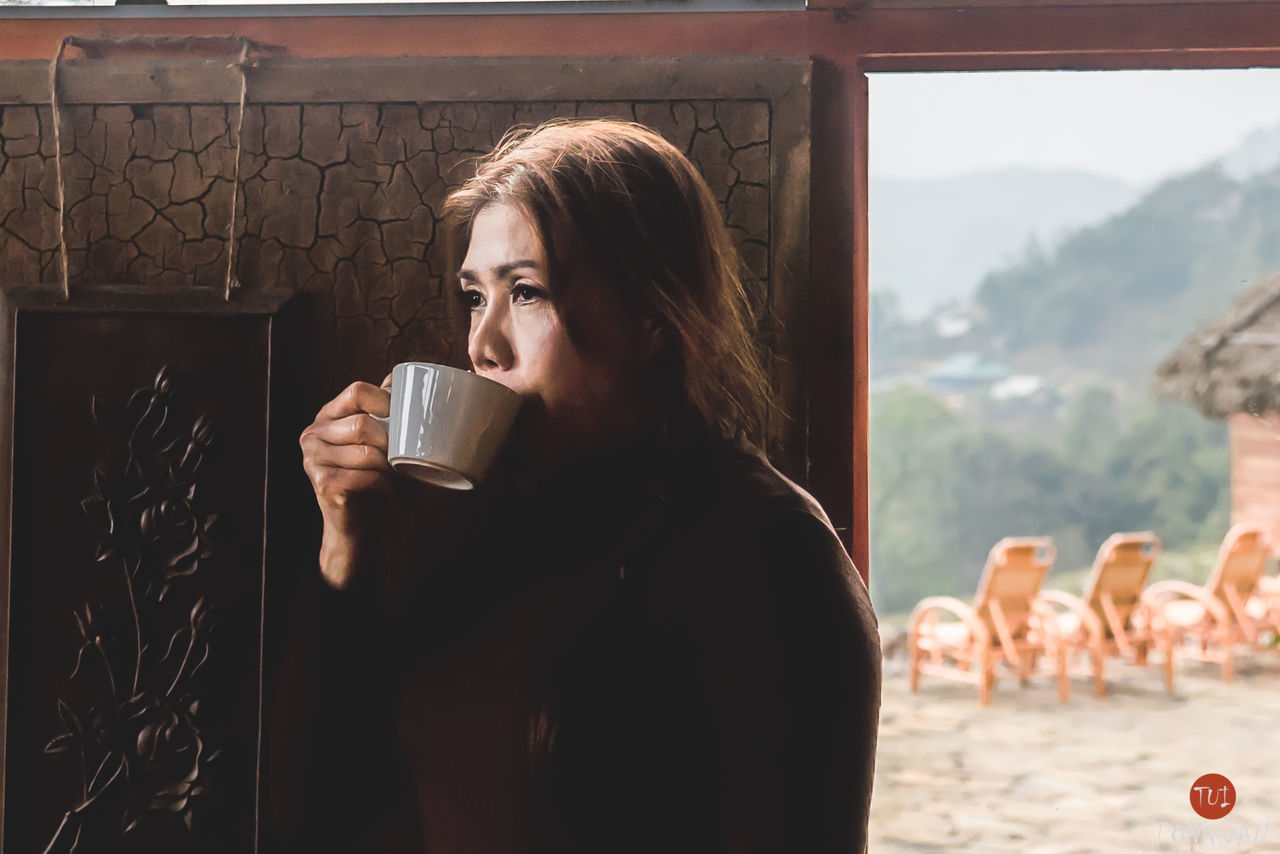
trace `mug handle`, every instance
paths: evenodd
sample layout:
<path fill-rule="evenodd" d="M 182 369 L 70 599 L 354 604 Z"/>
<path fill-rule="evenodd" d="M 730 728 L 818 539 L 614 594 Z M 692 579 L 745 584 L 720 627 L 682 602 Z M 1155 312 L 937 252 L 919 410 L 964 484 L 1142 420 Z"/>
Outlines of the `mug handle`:
<path fill-rule="evenodd" d="M 366 413 L 385 426 L 389 427 L 389 416 L 385 417 L 373 415 L 370 413 Z M 389 393 L 392 391 L 392 386 L 380 386 Z"/>

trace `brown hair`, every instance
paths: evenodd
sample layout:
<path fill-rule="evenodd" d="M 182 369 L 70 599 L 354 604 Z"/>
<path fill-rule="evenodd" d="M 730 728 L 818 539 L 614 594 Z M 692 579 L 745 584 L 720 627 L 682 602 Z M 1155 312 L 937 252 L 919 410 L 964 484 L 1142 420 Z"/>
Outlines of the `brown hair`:
<path fill-rule="evenodd" d="M 573 289 L 593 279 L 604 282 L 627 313 L 655 323 L 664 344 L 653 364 L 655 382 L 669 391 L 666 416 L 690 416 L 704 428 L 729 438 L 756 438 L 771 395 L 751 332 L 751 313 L 743 283 L 742 263 L 732 244 L 711 191 L 690 161 L 658 134 L 638 124 L 611 120 L 554 120 L 533 128 L 517 128 L 507 133 L 492 152 L 479 160 L 476 174 L 448 197 L 445 207 L 446 242 L 454 261 L 465 256 L 475 216 L 489 204 L 507 204 L 526 215 L 545 247 L 557 302 L 571 337 L 580 335 L 573 318 Z"/>

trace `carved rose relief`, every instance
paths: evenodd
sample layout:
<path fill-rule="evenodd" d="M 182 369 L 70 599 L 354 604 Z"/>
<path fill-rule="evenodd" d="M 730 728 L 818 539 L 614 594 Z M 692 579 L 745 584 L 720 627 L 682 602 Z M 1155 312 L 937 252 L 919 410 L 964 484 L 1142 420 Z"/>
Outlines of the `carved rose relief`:
<path fill-rule="evenodd" d="M 175 423 L 172 412 L 173 379 L 163 367 L 149 387 L 137 390 L 121 408 L 95 397 L 92 402 L 94 421 L 115 434 L 124 451 L 124 464 L 95 470 L 93 491 L 81 505 L 102 536 L 95 557 L 99 571 L 117 575 L 122 594 L 117 605 L 85 604 L 72 615 L 81 642 L 69 676 L 84 697 L 87 682 L 96 701 L 78 706 L 61 698 L 56 704 L 61 729 L 45 747 L 77 781 L 78 798 L 71 804 L 46 847 L 46 853 L 128 849 L 134 834 L 189 833 L 208 787 L 208 764 L 217 758 L 200 729 L 197 675 L 209 656 L 212 608 L 199 593 L 200 563 L 212 555 L 214 516 L 198 489 L 201 467 L 214 436 L 208 418 L 200 417 L 189 427 Z M 174 597 L 194 601 L 190 607 L 175 608 Z"/>

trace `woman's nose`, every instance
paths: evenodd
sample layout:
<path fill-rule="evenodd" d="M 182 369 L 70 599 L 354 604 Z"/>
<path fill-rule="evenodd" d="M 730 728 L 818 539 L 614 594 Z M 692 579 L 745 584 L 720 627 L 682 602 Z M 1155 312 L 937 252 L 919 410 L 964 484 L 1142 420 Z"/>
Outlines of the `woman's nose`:
<path fill-rule="evenodd" d="M 472 314 L 472 327 L 468 343 L 468 353 L 475 371 L 479 373 L 510 370 L 514 361 L 514 351 L 508 326 L 509 318 L 500 305 L 484 309 L 483 313 Z"/>

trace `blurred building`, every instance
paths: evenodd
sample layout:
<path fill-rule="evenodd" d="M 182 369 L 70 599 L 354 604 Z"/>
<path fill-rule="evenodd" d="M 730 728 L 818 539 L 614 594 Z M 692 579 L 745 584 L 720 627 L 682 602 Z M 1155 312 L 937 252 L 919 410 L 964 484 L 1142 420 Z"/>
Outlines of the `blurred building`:
<path fill-rule="evenodd" d="M 1227 422 L 1231 449 L 1231 522 L 1251 521 L 1265 524 L 1271 531 L 1276 554 L 1280 554 L 1280 272 L 1276 272 L 1245 294 L 1226 316 L 1193 332 L 1157 369 L 1155 391 L 1162 396 L 1194 406 L 1207 417 Z"/>

